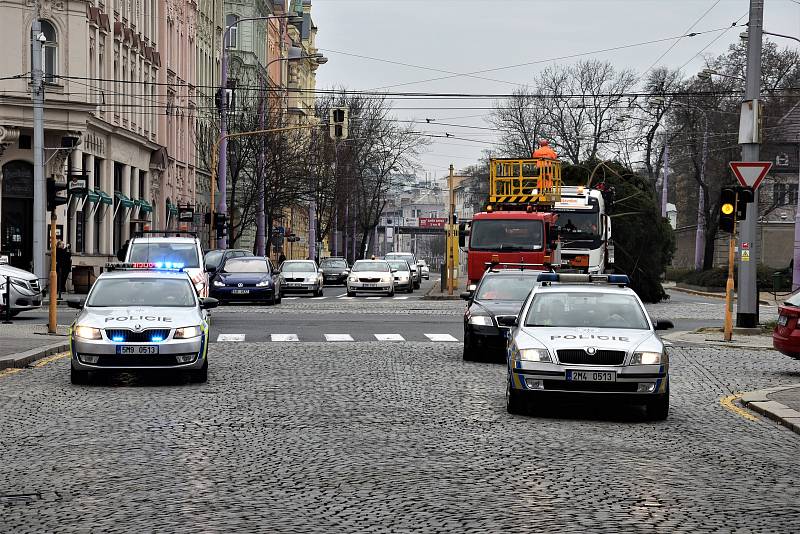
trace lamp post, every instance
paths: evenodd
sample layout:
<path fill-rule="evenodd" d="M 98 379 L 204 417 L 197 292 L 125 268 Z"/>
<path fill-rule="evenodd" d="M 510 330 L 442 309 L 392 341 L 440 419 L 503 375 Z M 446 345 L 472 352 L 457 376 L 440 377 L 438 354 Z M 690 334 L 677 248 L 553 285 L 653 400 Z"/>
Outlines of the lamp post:
<path fill-rule="evenodd" d="M 267 15 L 269 16 L 240 18 L 225 29 L 222 38 L 220 91 L 220 135 L 221 143 L 219 148 L 221 156 L 218 163 L 218 170 L 220 195 L 217 213 L 227 215 L 227 116 L 227 104 L 226 93 L 228 81 L 228 43 L 231 29 L 238 26 L 241 22 L 262 20 L 267 21 L 275 19 L 288 19 L 293 22 L 301 22 L 303 18 L 293 15 Z M 217 239 L 217 247 L 223 249 L 227 248 L 227 238 L 224 233 Z M 214 218 L 212 209 L 212 215 L 210 232 L 214 232 Z"/>

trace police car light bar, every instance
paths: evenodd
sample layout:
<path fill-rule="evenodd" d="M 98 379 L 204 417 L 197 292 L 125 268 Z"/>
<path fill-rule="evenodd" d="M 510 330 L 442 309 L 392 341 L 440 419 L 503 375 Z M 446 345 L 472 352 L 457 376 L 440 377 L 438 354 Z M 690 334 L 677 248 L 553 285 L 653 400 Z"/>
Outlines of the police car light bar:
<path fill-rule="evenodd" d="M 150 270 L 173 271 L 182 272 L 186 264 L 178 262 L 131 262 L 129 263 L 107 263 L 105 267 L 106 271 L 137 270 Z"/>
<path fill-rule="evenodd" d="M 537 281 L 539 282 L 554 283 L 552 282 L 561 283 L 582 284 L 603 283 L 617 285 L 624 287 L 629 285 L 630 281 L 628 275 L 608 274 L 599 275 L 595 274 L 577 274 L 555 273 L 543 273 L 538 276 Z"/>

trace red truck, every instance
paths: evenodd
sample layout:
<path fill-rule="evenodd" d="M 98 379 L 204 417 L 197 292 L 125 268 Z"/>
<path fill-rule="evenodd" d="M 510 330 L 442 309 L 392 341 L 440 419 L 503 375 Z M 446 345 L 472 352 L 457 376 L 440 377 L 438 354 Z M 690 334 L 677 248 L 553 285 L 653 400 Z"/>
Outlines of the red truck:
<path fill-rule="evenodd" d="M 541 265 L 543 270 L 561 263 L 556 222 L 559 216 L 552 212 L 554 204 L 560 200 L 561 190 L 561 169 L 559 160 L 533 159 L 490 159 L 490 183 L 489 198 L 484 212 L 476 214 L 473 218 L 468 232 L 464 232 L 460 245 L 464 247 L 468 235 L 468 276 L 470 285 L 477 284 L 490 264 L 516 264 Z"/>

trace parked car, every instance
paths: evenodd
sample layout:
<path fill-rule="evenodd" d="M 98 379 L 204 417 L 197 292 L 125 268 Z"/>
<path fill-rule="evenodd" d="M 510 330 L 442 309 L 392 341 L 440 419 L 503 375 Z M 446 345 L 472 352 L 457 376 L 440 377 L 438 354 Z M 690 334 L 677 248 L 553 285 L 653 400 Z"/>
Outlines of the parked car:
<path fill-rule="evenodd" d="M 42 303 L 42 293 L 39 281 L 33 273 L 14 267 L 5 263 L 0 263 L 0 307 L 5 312 L 7 294 L 10 294 L 10 315 L 15 316 L 23 311 L 36 309 L 40 307 Z"/>
<path fill-rule="evenodd" d="M 323 280 L 326 285 L 346 285 L 347 279 L 350 272 L 350 269 L 346 259 L 339 257 L 329 257 L 320 260 L 319 268 L 323 275 Z"/>
<path fill-rule="evenodd" d="M 296 292 L 310 292 L 314 296 L 318 297 L 323 296 L 323 289 L 324 285 L 323 276 L 314 260 L 285 260 L 280 267 L 280 272 L 283 277 L 283 293 Z"/>
<path fill-rule="evenodd" d="M 220 302 L 245 301 L 265 302 L 271 305 L 281 303 L 282 277 L 272 268 L 270 260 L 264 257 L 250 256 L 246 257 L 230 258 L 219 267 L 212 283 L 211 296 L 217 298 Z"/>
<path fill-rule="evenodd" d="M 347 296 L 356 296 L 357 292 L 385 292 L 389 297 L 394 296 L 395 285 L 392 270 L 388 262 L 383 260 L 358 260 L 353 265 L 347 284 Z"/>
<path fill-rule="evenodd" d="M 774 348 L 786 355 L 796 359 L 800 359 L 800 290 L 791 295 L 779 309 L 779 317 L 773 332 L 773 344 Z"/>

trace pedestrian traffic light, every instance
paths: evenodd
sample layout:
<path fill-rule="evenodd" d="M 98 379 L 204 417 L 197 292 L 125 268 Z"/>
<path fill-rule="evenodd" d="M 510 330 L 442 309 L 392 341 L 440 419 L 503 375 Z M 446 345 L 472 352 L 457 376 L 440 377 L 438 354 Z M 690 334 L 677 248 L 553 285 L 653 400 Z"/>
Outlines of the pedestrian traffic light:
<path fill-rule="evenodd" d="M 342 140 L 348 138 L 348 109 L 343 107 L 344 108 L 332 108 L 329 112 L 329 119 L 330 137 L 334 140 Z"/>
<path fill-rule="evenodd" d="M 721 192 L 721 196 L 719 212 L 719 229 L 729 233 L 733 233 L 735 228 L 737 197 L 737 191 L 733 188 L 724 188 Z"/>
<path fill-rule="evenodd" d="M 53 212 L 55 208 L 68 202 L 68 198 L 66 192 L 68 186 L 66 182 L 56 181 L 55 177 L 49 177 L 46 182 L 47 204 L 47 210 Z"/>
<path fill-rule="evenodd" d="M 746 220 L 747 214 L 747 205 L 754 201 L 754 193 L 751 188 L 743 187 L 737 187 L 736 218 L 737 221 L 741 221 Z"/>

